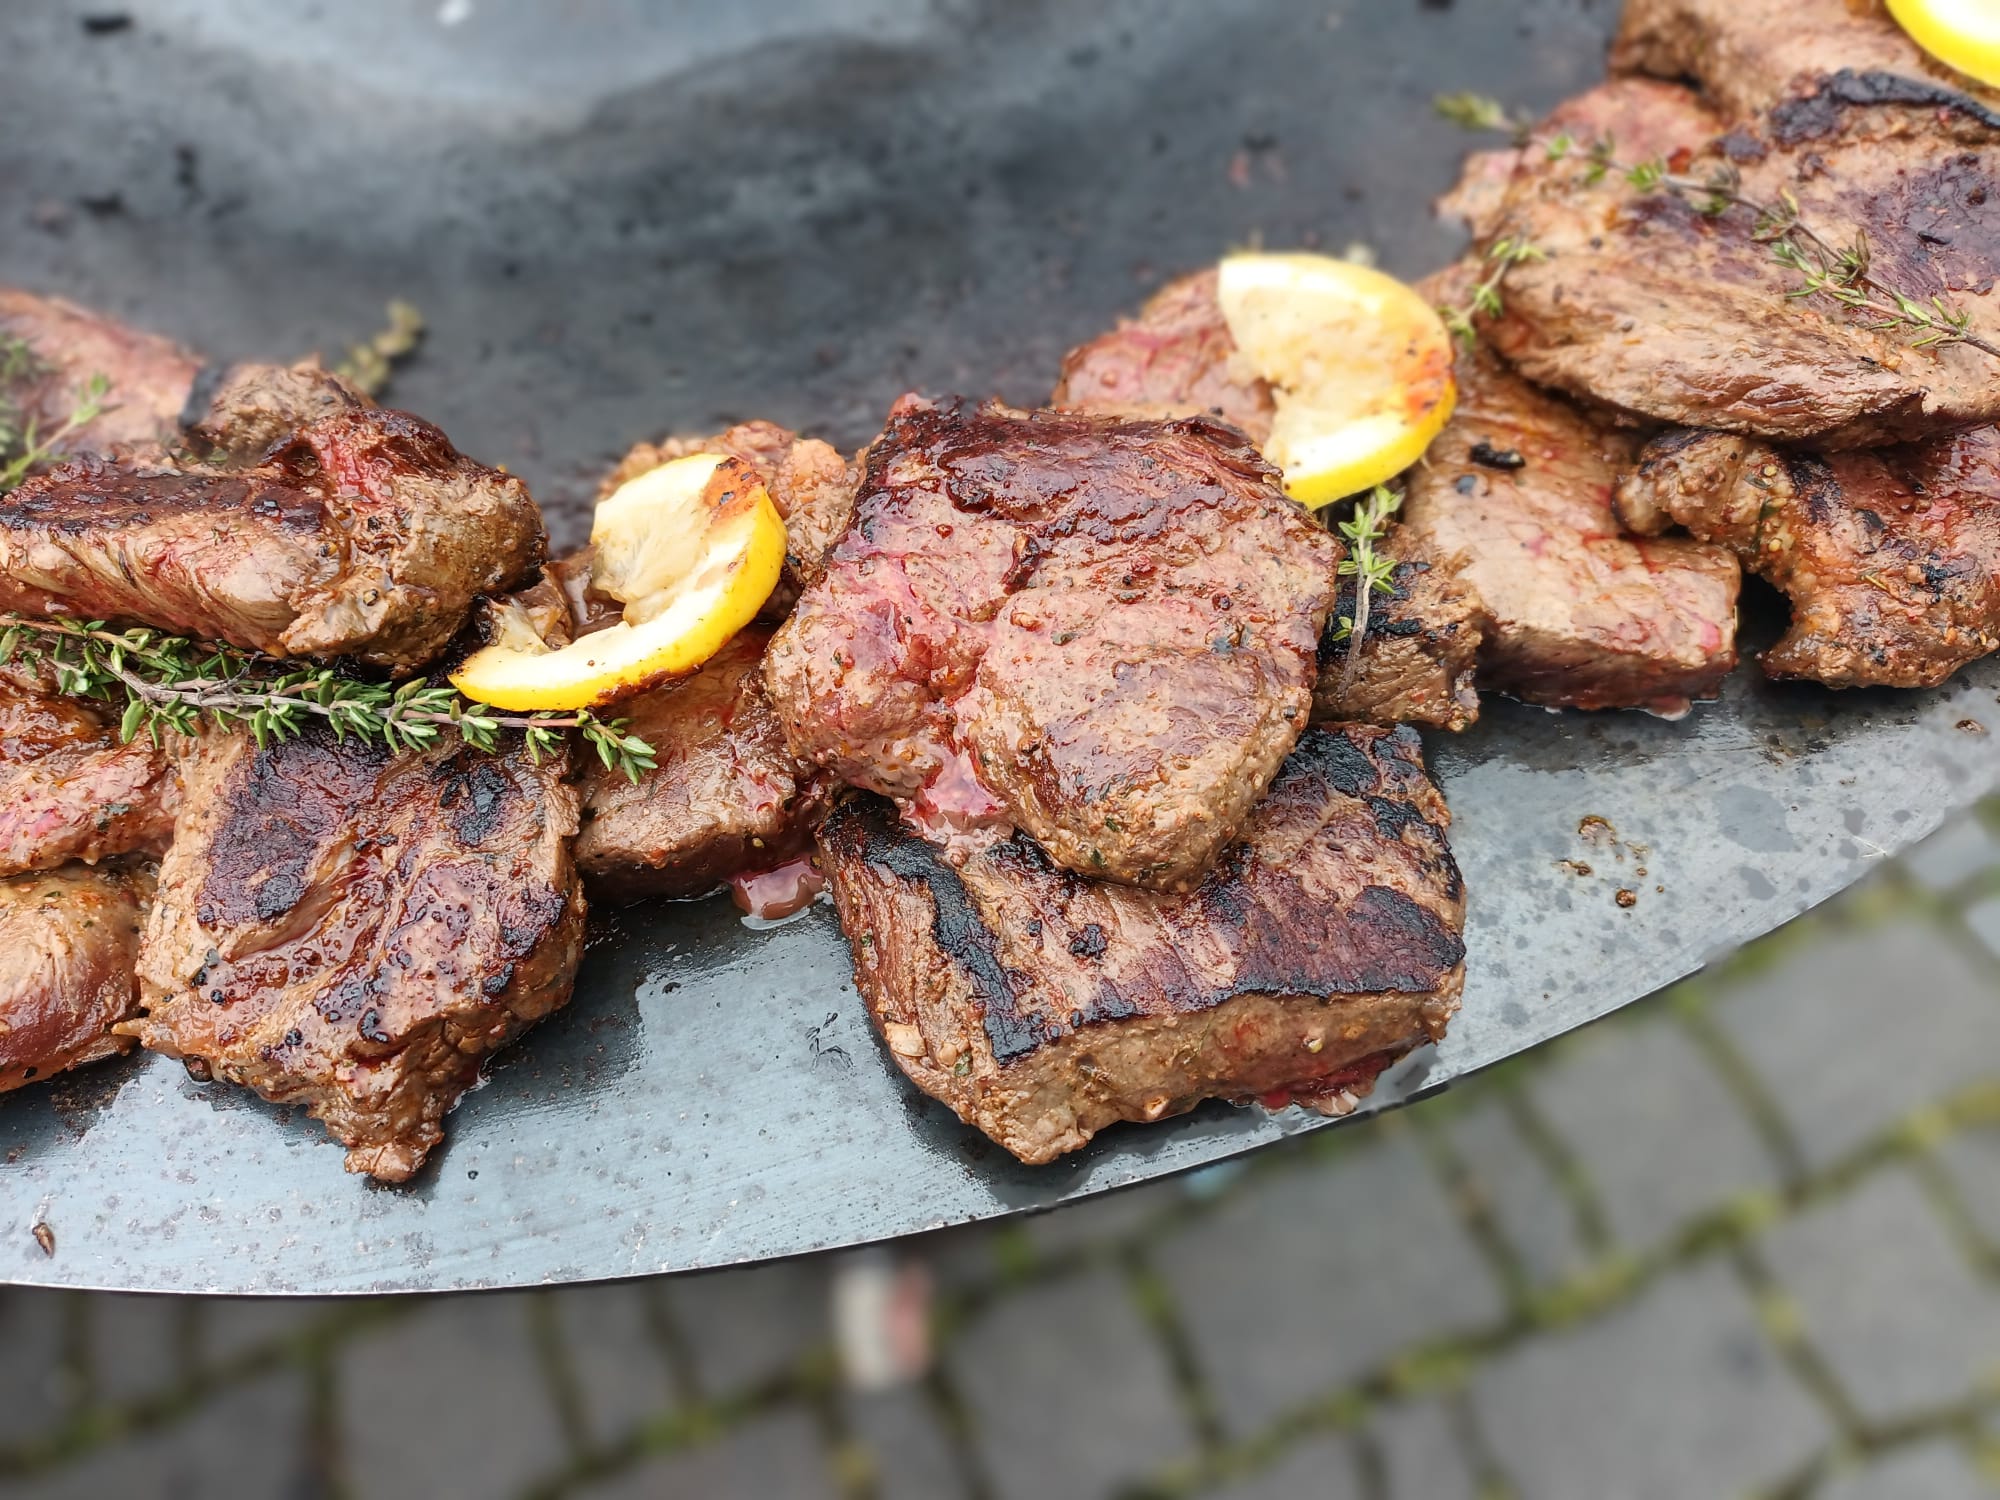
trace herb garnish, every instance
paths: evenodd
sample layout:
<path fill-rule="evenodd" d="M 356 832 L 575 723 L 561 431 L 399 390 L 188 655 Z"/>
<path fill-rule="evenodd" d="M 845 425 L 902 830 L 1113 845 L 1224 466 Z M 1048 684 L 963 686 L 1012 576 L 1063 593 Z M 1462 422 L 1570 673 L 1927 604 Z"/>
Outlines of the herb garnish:
<path fill-rule="evenodd" d="M 1441 305 L 1436 309 L 1449 331 L 1469 348 L 1476 345 L 1478 336 L 1473 321 L 1476 316 L 1497 317 L 1504 311 L 1499 289 L 1508 272 L 1516 265 L 1546 259 L 1546 252 L 1525 238 L 1501 237 L 1488 247 L 1484 257 L 1489 268 L 1481 281 L 1473 288 L 1466 304 L 1455 307 Z"/>
<path fill-rule="evenodd" d="M 1356 578 L 1354 613 L 1340 618 L 1333 633 L 1335 641 L 1347 641 L 1348 649 L 1342 688 L 1350 686 L 1358 669 L 1361 647 L 1367 632 L 1372 597 L 1375 592 L 1394 593 L 1395 559 L 1378 553 L 1374 546 L 1385 538 L 1389 521 L 1401 507 L 1402 496 L 1384 486 L 1376 486 L 1367 497 L 1356 504 L 1352 517 L 1336 527 L 1349 544 L 1347 557 L 1338 565 L 1338 576 Z"/>
<path fill-rule="evenodd" d="M 644 739 L 623 733 L 623 720 L 602 720 L 588 712 L 509 715 L 467 701 L 451 688 L 416 679 L 395 685 L 349 679 L 324 666 L 301 668 L 260 654 L 141 629 L 113 631 L 103 622 L 59 622 L 0 615 L 0 666 L 18 655 L 46 667 L 62 694 L 125 703 L 119 734 L 126 743 L 146 732 L 158 743 L 163 729 L 192 734 L 204 720 L 215 726 L 246 726 L 259 746 L 296 738 L 313 718 L 323 719 L 340 741 L 352 736 L 397 752 L 427 749 L 449 728 L 474 750 L 498 754 L 502 730 L 518 730 L 532 764 L 557 751 L 566 731 L 576 731 L 606 765 L 636 782 L 655 766 L 655 751 Z"/>
<path fill-rule="evenodd" d="M 0 336 L 0 495 L 20 485 L 30 473 L 63 456 L 68 438 L 103 413 L 111 383 L 102 373 L 89 377 L 63 421 L 45 434 L 34 416 L 24 414 L 12 393 L 24 384 L 48 372 L 25 339 Z"/>
<path fill-rule="evenodd" d="M 396 366 L 416 351 L 426 331 L 425 321 L 420 311 L 408 301 L 396 299 L 386 304 L 386 326 L 363 343 L 351 346 L 346 357 L 335 368 L 335 373 L 371 397 L 380 397 L 387 386 Z"/>

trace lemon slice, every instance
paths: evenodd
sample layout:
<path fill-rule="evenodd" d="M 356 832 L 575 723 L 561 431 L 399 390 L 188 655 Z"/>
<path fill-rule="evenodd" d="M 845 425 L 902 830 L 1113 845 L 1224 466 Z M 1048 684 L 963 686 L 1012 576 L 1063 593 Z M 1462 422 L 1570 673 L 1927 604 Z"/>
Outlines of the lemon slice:
<path fill-rule="evenodd" d="M 1936 59 L 1987 86 L 2000 88 L 2000 8 L 1990 0 L 1887 0 L 1890 13 L 1920 47 Z"/>
<path fill-rule="evenodd" d="M 450 677 L 468 699 L 513 711 L 597 708 L 697 669 L 754 618 L 778 582 L 786 549 L 785 525 L 764 487 L 741 461 L 697 453 L 665 464 L 630 479 L 599 504 L 594 519 L 592 585 L 624 604 L 622 620 L 560 649 L 551 649 L 529 628 L 501 628 Z"/>
<path fill-rule="evenodd" d="M 1276 412 L 1265 454 L 1284 471 L 1286 492 L 1308 507 L 1319 507 L 1383 483 L 1417 461 L 1450 416 L 1455 394 L 1452 339 L 1434 310 L 1415 290 L 1375 269 L 1306 252 L 1228 256 L 1219 266 L 1218 299 L 1241 360 L 1274 389 Z"/>

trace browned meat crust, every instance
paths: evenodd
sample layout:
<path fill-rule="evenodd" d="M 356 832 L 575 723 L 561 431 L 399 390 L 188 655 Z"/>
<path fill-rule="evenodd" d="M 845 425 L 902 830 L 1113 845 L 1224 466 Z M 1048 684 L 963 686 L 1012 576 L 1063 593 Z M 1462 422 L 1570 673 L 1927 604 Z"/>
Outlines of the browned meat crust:
<path fill-rule="evenodd" d="M 134 969 L 153 880 L 150 869 L 100 869 L 72 863 L 56 869 L 0 879 L 0 1093 L 74 1067 L 121 1054 L 132 1045 L 110 1029 L 134 1013 L 138 1000 Z"/>
<path fill-rule="evenodd" d="M 1276 404 L 1269 383 L 1231 365 L 1236 349 L 1218 299 L 1215 267 L 1170 281 L 1148 301 L 1136 318 L 1122 319 L 1115 328 L 1068 353 L 1050 405 L 1117 412 L 1134 417 L 1170 418 L 1206 413 L 1232 423 L 1260 446 L 1269 437 Z"/>
<path fill-rule="evenodd" d="M 199 358 L 166 339 L 134 330 L 61 299 L 42 297 L 0 286 L 0 339 L 22 341 L 34 362 L 18 379 L 0 386 L 0 402 L 16 409 L 46 435 L 62 423 L 78 406 L 92 377 L 103 376 L 110 386 L 101 415 L 64 439 L 66 453 L 105 452 L 121 446 L 163 443 L 170 440 L 203 366 Z"/>
<path fill-rule="evenodd" d="M 1153 1121 L 1207 1099 L 1299 1095 L 1341 1112 L 1389 1060 L 1442 1035 L 1462 988 L 1463 887 L 1446 843 L 1447 810 L 1425 772 L 1413 729 L 1309 730 L 1223 862 L 1191 893 L 1171 897 L 1083 879 L 1057 868 L 1021 834 L 952 867 L 872 797 L 845 802 L 823 827 L 820 844 L 865 1003 L 898 1066 L 921 1088 L 1025 1162 L 1040 1163 L 1077 1148 L 1115 1120 Z"/>
<path fill-rule="evenodd" d="M 1627 1 L 1612 52 L 1612 67 L 1671 79 L 1694 78 L 1716 108 L 1733 119 L 1755 115 L 1787 98 L 1814 92 L 1825 79 L 1841 71 L 1879 72 L 1932 81 L 1966 93 L 1995 95 L 1930 58 L 1897 26 L 1876 0 L 1633 0 Z"/>
<path fill-rule="evenodd" d="M 775 612 L 779 617 L 798 591 L 818 575 L 828 549 L 848 524 L 860 478 L 859 466 L 822 441 L 803 438 L 769 421 L 751 421 L 709 436 L 636 444 L 599 485 L 601 498 L 629 479 L 676 458 L 698 453 L 715 453 L 739 459 L 757 472 L 787 526 L 786 575 L 775 598 Z"/>
<path fill-rule="evenodd" d="M 355 408 L 305 424 L 257 466 L 235 469 L 77 459 L 23 485 L 0 502 L 0 610 L 128 621 L 289 657 L 348 655 L 403 673 L 431 661 L 460 627 L 478 594 L 508 587 L 540 561 L 544 543 L 539 512 L 520 481 L 462 457 L 437 428 L 402 412 Z"/>
<path fill-rule="evenodd" d="M 1681 538 L 1647 539 L 1626 535 L 1610 509 L 1613 486 L 1632 455 L 1633 439 L 1522 380 L 1482 346 L 1459 354 L 1455 414 L 1408 481 L 1405 529 L 1458 564 L 1488 617 L 1480 661 L 1480 683 L 1539 704 L 1588 708 L 1641 707 L 1672 713 L 1715 693 L 1735 662 L 1736 611 L 1741 572 L 1727 549 Z M 1441 302 L 1461 299 L 1474 272 L 1462 267 L 1430 279 L 1424 290 Z"/>
<path fill-rule="evenodd" d="M 1915 438 L 2000 418 L 2000 389 L 1990 356 L 1964 345 L 1914 350 L 1907 330 L 1877 327 L 1874 313 L 1847 310 L 1828 298 L 1794 298 L 1799 275 L 1775 260 L 1746 207 L 1713 217 L 1673 194 L 1638 194 L 1615 172 L 1593 186 L 1579 157 L 1551 163 L 1544 153 L 1519 171 L 1494 234 L 1530 239 L 1548 258 L 1516 267 L 1506 280 L 1506 314 L 1488 330 L 1497 347 L 1531 379 L 1643 418 L 1843 449 Z M 2000 116 L 1969 99 L 1890 75 L 1842 73 L 1675 162 L 1699 179 L 1727 164 L 1741 171 L 1744 194 L 1764 204 L 1795 197 L 1804 221 L 1830 244 L 1847 245 L 1865 230 L 1877 272 L 1921 301 L 1942 293 L 1969 314 L 1973 332 L 2000 340 L 2000 190 L 1991 168 L 2000 157 Z M 1709 117 L 1691 109 L 1686 144 L 1696 146 Z"/>
<path fill-rule="evenodd" d="M 120 855 L 163 853 L 169 841 L 178 804 L 178 784 L 169 757 L 144 738 L 121 745 L 114 716 L 99 704 L 55 694 L 34 671 L 19 663 L 0 669 L 0 877 L 24 871 L 53 869 L 74 860 L 90 863 Z"/>
<path fill-rule="evenodd" d="M 1787 635 L 1759 659 L 1771 677 L 1809 679 L 1837 686 L 1935 687 L 1963 666 L 2000 648 L 2000 430 L 1987 427 L 1923 443 L 1864 452 L 1824 454 L 1788 452 L 1727 434 L 1679 432 L 1657 437 L 1619 488 L 1618 508 L 1636 525 L 1652 528 L 1672 522 L 1735 549 L 1752 569 L 1791 597 L 1794 615 Z"/>
<path fill-rule="evenodd" d="M 1431 539 L 1404 524 L 1393 529 L 1383 550 L 1398 559 L 1388 592 L 1377 590 L 1370 600 L 1369 619 L 1351 675 L 1349 671 L 1349 644 L 1331 631 L 1322 636 L 1318 652 L 1320 671 L 1314 692 L 1313 720 L 1320 723 L 1429 724 L 1460 732 L 1477 719 L 1479 706 L 1474 677 L 1487 626 L 1484 607 L 1463 576 L 1463 558 L 1440 554 Z M 1346 579 L 1333 614 L 1352 620 L 1355 610 L 1354 580 Z"/>
<path fill-rule="evenodd" d="M 191 1071 L 252 1088 L 273 1102 L 301 1104 L 347 1148 L 347 1169 L 398 1182 L 411 1176 L 442 1137 L 442 1118 L 475 1079 L 483 1058 L 567 1001 L 583 944 L 584 902 L 568 849 L 578 821 L 576 794 L 559 765 L 531 766 L 522 754 L 483 755 L 453 744 L 404 757 L 314 734 L 261 752 L 244 736 L 211 735 L 190 744 L 182 762 L 187 792 L 139 959 L 143 1017 L 126 1028 L 147 1047 L 188 1061 Z"/>
<path fill-rule="evenodd" d="M 191 449 L 216 461 L 249 464 L 259 462 L 272 447 L 290 438 L 295 430 L 322 419 L 375 406 L 372 399 L 338 375 L 325 370 L 312 360 L 288 366 L 244 363 L 224 370 L 200 411 L 194 413 L 183 434 Z"/>
<path fill-rule="evenodd" d="M 1158 889 L 1191 889 L 1240 826 L 1306 723 L 1338 549 L 1278 489 L 1275 473 L 1235 431 L 1206 419 L 1138 423 L 1079 413 L 1027 413 L 904 397 L 871 451 L 853 522 L 772 643 L 765 662 L 770 697 L 795 751 L 853 784 L 905 800 L 938 833 L 1017 825 L 1067 867 Z"/>
<path fill-rule="evenodd" d="M 656 751 L 657 769 L 636 783 L 590 759 L 578 778 L 584 813 L 574 857 L 592 893 L 620 899 L 699 896 L 738 874 L 773 867 L 807 850 L 826 805 L 826 779 L 792 755 L 764 691 L 761 667 L 771 629 L 754 625 L 741 632 L 692 677 L 619 704 L 617 711 Z"/>

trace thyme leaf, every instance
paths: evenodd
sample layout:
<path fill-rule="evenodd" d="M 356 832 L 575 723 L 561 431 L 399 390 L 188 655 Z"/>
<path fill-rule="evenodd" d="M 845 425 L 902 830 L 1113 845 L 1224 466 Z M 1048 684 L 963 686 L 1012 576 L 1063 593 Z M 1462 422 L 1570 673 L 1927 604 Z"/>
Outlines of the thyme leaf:
<path fill-rule="evenodd" d="M 1376 545 L 1386 537 L 1389 521 L 1401 507 L 1402 495 L 1383 486 L 1376 486 L 1367 497 L 1357 503 L 1350 519 L 1339 523 L 1337 529 L 1348 542 L 1348 555 L 1338 566 L 1338 576 L 1356 579 L 1353 615 L 1340 617 L 1334 629 L 1334 640 L 1347 642 L 1348 649 L 1343 675 L 1343 690 L 1350 686 L 1358 670 L 1361 646 L 1367 635 L 1371 601 L 1375 592 L 1394 593 L 1395 560 L 1376 551 Z"/>
<path fill-rule="evenodd" d="M 35 416 L 25 413 L 14 394 L 23 385 L 48 371 L 24 339 L 0 336 L 0 495 L 14 489 L 34 471 L 63 457 L 69 438 L 104 412 L 111 386 L 105 374 L 92 375 L 85 383 L 62 421 L 44 432 Z"/>

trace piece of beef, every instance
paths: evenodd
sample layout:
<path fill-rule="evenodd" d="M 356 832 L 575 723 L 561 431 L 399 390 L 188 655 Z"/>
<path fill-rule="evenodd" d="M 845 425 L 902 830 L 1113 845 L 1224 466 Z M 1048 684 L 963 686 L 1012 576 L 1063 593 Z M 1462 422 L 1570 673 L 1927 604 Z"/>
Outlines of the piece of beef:
<path fill-rule="evenodd" d="M 1857 4 L 1852 0 L 1627 0 L 1610 58 L 1615 69 L 1697 81 L 1712 104 L 1731 119 L 1749 118 L 1785 100 L 1814 92 L 1825 80 L 1842 71 L 1886 73 L 1992 99 L 2000 97 L 1931 58 L 1872 0 Z"/>
<path fill-rule="evenodd" d="M 656 751 L 657 768 L 637 782 L 591 758 L 578 777 L 584 815 L 574 857 L 592 893 L 620 899 L 697 896 L 740 874 L 777 866 L 807 850 L 826 804 L 826 778 L 793 756 L 763 688 L 762 661 L 771 630 L 752 624 L 688 679 L 620 703 L 614 711 Z"/>
<path fill-rule="evenodd" d="M 712 435 L 636 444 L 603 480 L 598 493 L 601 499 L 631 478 L 679 457 L 712 453 L 735 458 L 749 466 L 763 482 L 787 528 L 786 573 L 767 613 L 780 618 L 800 589 L 818 575 L 828 549 L 848 524 L 860 478 L 859 467 L 823 441 L 801 437 L 769 421 L 750 421 Z"/>
<path fill-rule="evenodd" d="M 1389 590 L 1372 594 L 1367 626 L 1350 671 L 1350 644 L 1331 629 L 1321 639 L 1312 719 L 1320 723 L 1429 724 L 1460 732 L 1477 719 L 1479 704 L 1474 678 L 1488 623 L 1480 599 L 1463 576 L 1464 558 L 1440 553 L 1432 539 L 1406 525 L 1396 525 L 1383 545 L 1384 554 L 1398 559 Z M 1333 616 L 1352 620 L 1355 613 L 1355 580 L 1344 578 Z"/>
<path fill-rule="evenodd" d="M 1618 509 L 1636 526 L 1652 530 L 1673 522 L 1734 549 L 1753 570 L 1790 596 L 1793 610 L 1789 633 L 1759 659 L 1772 677 L 1809 679 L 1837 686 L 1935 687 L 1968 663 L 2000 649 L 2000 429 L 1985 427 L 1917 444 L 1868 451 L 1825 454 L 1779 449 L 1729 434 L 1680 431 L 1656 437 L 1619 487 Z"/>
<path fill-rule="evenodd" d="M 69 1069 L 127 1052 L 132 1044 L 111 1029 L 134 1013 L 138 998 L 134 969 L 154 878 L 149 867 L 96 868 L 73 862 L 59 868 L 0 879 L 0 1093 Z"/>
<path fill-rule="evenodd" d="M 78 458 L 30 481 L 0 501 L 0 610 L 127 621 L 288 657 L 350 655 L 399 673 L 431 661 L 464 623 L 476 596 L 512 585 L 541 560 L 544 541 L 539 511 L 518 479 L 463 458 L 437 428 L 403 412 L 352 408 L 299 426 L 258 465 L 240 468 Z"/>
<path fill-rule="evenodd" d="M 1239 828 L 1306 723 L 1338 549 L 1279 489 L 1276 474 L 1235 430 L 1203 418 L 1149 422 L 903 398 L 871 450 L 853 521 L 771 645 L 765 665 L 772 703 L 796 752 L 849 782 L 909 802 L 912 814 L 941 837 L 1022 827 L 1068 868 L 1160 889 L 1191 889 Z"/>
<path fill-rule="evenodd" d="M 98 416 L 65 437 L 60 446 L 64 454 L 103 453 L 122 446 L 159 444 L 171 440 L 203 366 L 199 358 L 165 338 L 137 331 L 59 298 L 43 298 L 12 288 L 0 287 L 0 415 L 13 417 L 20 426 L 31 422 L 43 438 L 60 428 L 84 401 L 93 378 L 102 377 L 108 386 Z"/>
<path fill-rule="evenodd" d="M 1616 171 L 1594 183 L 1582 148 L 1562 160 L 1534 157 L 1518 171 L 1492 234 L 1532 242 L 1547 258 L 1513 267 L 1504 287 L 1505 312 L 1485 332 L 1528 378 L 1641 418 L 1844 449 L 1918 437 L 2000 419 L 2000 386 L 1994 357 L 1962 342 L 1919 350 L 1908 328 L 1882 326 L 1879 312 L 1848 309 L 1830 296 L 1797 297 L 1802 276 L 1774 257 L 1755 210 L 1739 205 L 1715 216 L 1681 195 L 1638 192 Z M 1801 221 L 1830 246 L 1848 246 L 1865 234 L 1875 275 L 1925 305 L 1937 295 L 1964 312 L 1975 335 L 2000 341 L 2000 187 L 1991 168 L 2000 157 L 2000 116 L 1969 99 L 1888 75 L 1840 74 L 1810 98 L 1789 100 L 1714 142 L 1669 158 L 1680 175 L 1703 182 L 1720 172 L 1739 172 L 1741 194 L 1763 206 L 1795 200 Z M 1688 146 L 1709 117 L 1691 112 Z"/>
<path fill-rule="evenodd" d="M 531 765 L 524 754 L 481 755 L 449 739 L 422 753 L 398 755 L 317 732 L 261 751 L 244 735 L 210 734 L 188 744 L 182 761 L 186 793 L 139 960 L 143 1016 L 125 1029 L 149 1048 L 186 1060 L 192 1073 L 250 1087 L 273 1102 L 302 1104 L 347 1149 L 347 1169 L 396 1182 L 410 1177 L 441 1138 L 443 1116 L 475 1081 L 484 1058 L 567 1001 L 582 949 L 585 906 L 570 854 L 579 808 L 563 764 Z"/>
<path fill-rule="evenodd" d="M 1612 512 L 1612 489 L 1634 452 L 1633 438 L 1521 379 L 1482 344 L 1459 352 L 1457 409 L 1421 464 L 1409 474 L 1404 527 L 1442 555 L 1453 557 L 1487 617 L 1479 666 L 1481 684 L 1538 704 L 1587 708 L 1641 707 L 1672 714 L 1715 692 L 1734 664 L 1740 569 L 1726 548 L 1683 539 L 1627 536 Z M 1477 269 L 1462 266 L 1432 278 L 1423 289 L 1440 302 L 1463 300 Z"/>
<path fill-rule="evenodd" d="M 824 826 L 819 842 L 866 1005 L 897 1064 L 913 1082 L 1022 1160 L 1038 1164 L 1079 1147 L 1115 1120 L 1154 1121 L 1212 1097 L 1306 1103 L 1344 1113 L 1390 1060 L 1442 1036 L 1462 988 L 1463 886 L 1445 840 L 1449 814 L 1424 770 L 1414 729 L 1309 729 L 1225 857 L 1193 892 L 1169 896 L 1081 878 L 1058 868 L 1023 834 L 984 849 L 957 869 L 899 824 L 889 806 L 866 796 L 842 804 Z"/>
<path fill-rule="evenodd" d="M 0 876 L 134 854 L 161 854 L 169 842 L 179 801 L 178 784 L 169 756 L 144 735 L 127 745 L 119 742 L 117 710 L 96 702 L 57 694 L 41 672 L 20 661 L 0 668 Z"/>
<path fill-rule="evenodd" d="M 183 436 L 190 449 L 216 463 L 254 464 L 299 429 L 325 418 L 374 408 L 372 399 L 339 375 L 321 368 L 314 360 L 291 365 L 241 364 L 219 371 L 213 388 L 192 402 Z"/>

